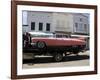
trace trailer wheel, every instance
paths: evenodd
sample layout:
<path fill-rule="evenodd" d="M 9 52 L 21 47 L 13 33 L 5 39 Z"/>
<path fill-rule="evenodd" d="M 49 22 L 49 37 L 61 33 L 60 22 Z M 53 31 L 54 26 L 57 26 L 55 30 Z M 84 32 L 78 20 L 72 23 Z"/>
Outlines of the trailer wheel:
<path fill-rule="evenodd" d="M 32 57 L 32 59 L 35 59 L 35 54 L 33 52 Z"/>
<path fill-rule="evenodd" d="M 58 62 L 62 60 L 63 59 L 63 55 L 61 53 L 57 53 L 53 56 L 54 58 L 54 60 Z"/>
<path fill-rule="evenodd" d="M 37 48 L 42 49 L 46 47 L 46 46 L 45 42 L 41 41 L 38 41 L 36 44 Z"/>

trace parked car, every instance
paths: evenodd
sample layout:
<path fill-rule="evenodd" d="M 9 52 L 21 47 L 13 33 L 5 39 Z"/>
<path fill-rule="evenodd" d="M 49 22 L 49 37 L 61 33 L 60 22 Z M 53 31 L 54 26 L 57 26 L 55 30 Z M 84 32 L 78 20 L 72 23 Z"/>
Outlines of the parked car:
<path fill-rule="evenodd" d="M 63 57 L 63 54 L 67 55 L 66 54 L 66 52 L 69 52 L 75 54 L 79 54 L 77 53 L 81 52 L 85 50 L 85 47 L 86 43 L 84 39 L 78 38 L 58 38 L 52 33 L 37 32 L 28 32 L 29 35 L 27 36 L 32 38 L 28 38 L 32 40 L 29 40 L 28 44 L 25 45 L 28 45 L 27 49 L 30 50 L 30 49 L 33 50 L 34 53 L 36 49 L 38 52 L 38 53 L 43 54 L 49 53 L 53 56 L 56 61 L 61 61 Z"/>

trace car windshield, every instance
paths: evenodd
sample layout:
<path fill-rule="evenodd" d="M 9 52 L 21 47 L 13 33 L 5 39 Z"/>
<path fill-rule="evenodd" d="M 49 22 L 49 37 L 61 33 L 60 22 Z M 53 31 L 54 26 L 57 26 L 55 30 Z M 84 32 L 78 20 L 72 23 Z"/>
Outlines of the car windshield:
<path fill-rule="evenodd" d="M 31 37 L 45 37 L 43 38 L 48 37 L 54 37 L 53 33 L 49 33 L 39 32 L 29 32 L 31 35 Z"/>

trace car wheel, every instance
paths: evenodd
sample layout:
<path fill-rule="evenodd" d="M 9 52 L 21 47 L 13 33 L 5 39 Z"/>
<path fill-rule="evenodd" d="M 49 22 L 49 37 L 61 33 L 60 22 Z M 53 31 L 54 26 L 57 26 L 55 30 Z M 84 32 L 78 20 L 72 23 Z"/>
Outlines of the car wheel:
<path fill-rule="evenodd" d="M 54 60 L 58 62 L 62 60 L 63 59 L 63 55 L 60 53 L 56 53 L 54 56 Z"/>
<path fill-rule="evenodd" d="M 39 41 L 38 41 L 36 45 L 38 49 L 39 47 L 41 49 L 46 47 L 45 42 Z"/>

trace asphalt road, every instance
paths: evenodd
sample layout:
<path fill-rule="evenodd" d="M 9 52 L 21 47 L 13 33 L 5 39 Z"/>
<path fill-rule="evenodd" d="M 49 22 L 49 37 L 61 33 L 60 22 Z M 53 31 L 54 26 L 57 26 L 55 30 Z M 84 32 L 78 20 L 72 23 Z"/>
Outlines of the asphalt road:
<path fill-rule="evenodd" d="M 29 54 L 24 54 L 23 57 L 23 68 L 38 68 L 53 67 L 65 67 L 69 66 L 67 67 L 72 66 L 88 66 L 89 64 L 89 51 L 87 51 L 83 53 L 81 52 L 80 51 L 79 56 L 72 55 L 66 56 L 65 56 L 61 62 L 57 62 L 53 61 L 53 58 L 49 56 L 36 56 L 36 58 L 34 59 L 32 59 L 32 54 L 31 53 Z"/>

